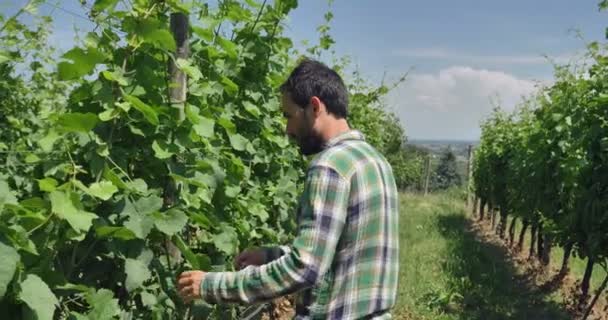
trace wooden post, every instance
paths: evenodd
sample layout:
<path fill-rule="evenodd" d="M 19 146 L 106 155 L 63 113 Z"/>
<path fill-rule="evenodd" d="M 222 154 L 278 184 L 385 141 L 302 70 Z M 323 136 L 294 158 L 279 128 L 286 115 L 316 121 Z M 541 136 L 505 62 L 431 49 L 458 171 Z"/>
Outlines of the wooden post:
<path fill-rule="evenodd" d="M 187 77 L 185 73 L 177 67 L 176 62 L 177 58 L 188 59 L 189 55 L 188 29 L 188 16 L 183 13 L 172 13 L 170 17 L 170 28 L 176 44 L 176 50 L 174 59 L 170 59 L 168 67 L 170 77 L 169 84 L 169 93 L 170 103 L 176 110 L 178 123 L 185 121 L 185 106 L 187 95 Z M 177 202 L 178 194 L 181 188 L 180 183 L 176 183 L 171 177 L 167 177 L 163 197 L 165 209 L 171 207 Z M 165 242 L 165 247 L 169 269 L 173 271 L 173 265 L 179 264 L 182 260 L 181 253 L 179 250 L 167 236 Z M 175 162 L 175 157 L 168 161 Z"/>
<path fill-rule="evenodd" d="M 466 204 L 467 208 L 470 208 L 471 202 L 471 194 L 470 196 L 471 190 L 471 178 L 472 172 L 471 168 L 472 162 L 472 145 L 468 145 L 467 158 L 467 169 L 466 167 L 467 182 L 466 189 L 467 187 L 466 196 Z"/>
<path fill-rule="evenodd" d="M 429 154 L 427 160 L 426 171 L 426 175 L 424 189 L 424 193 L 425 197 L 428 193 L 429 185 L 430 174 L 431 170 L 431 154 Z"/>
<path fill-rule="evenodd" d="M 188 59 L 189 55 L 188 28 L 188 16 L 183 13 L 172 13 L 170 17 L 170 28 L 176 43 L 176 47 L 175 60 L 171 59 L 169 63 L 170 83 L 170 104 L 177 109 L 177 113 L 178 121 L 181 122 L 185 120 L 184 106 L 186 101 L 187 93 L 187 77 L 185 73 L 176 66 L 175 61 L 177 58 Z"/>

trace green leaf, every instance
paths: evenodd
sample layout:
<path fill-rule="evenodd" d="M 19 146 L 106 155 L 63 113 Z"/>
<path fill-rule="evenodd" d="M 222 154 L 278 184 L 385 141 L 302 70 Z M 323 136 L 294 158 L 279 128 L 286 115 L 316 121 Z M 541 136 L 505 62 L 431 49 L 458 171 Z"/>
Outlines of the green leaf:
<path fill-rule="evenodd" d="M 214 133 L 214 129 L 215 121 L 211 119 L 202 116 L 198 116 L 198 123 L 192 126 L 194 130 L 200 137 L 207 138 L 213 137 Z"/>
<path fill-rule="evenodd" d="M 108 143 L 102 143 L 98 145 L 96 149 L 96 152 L 99 156 L 104 157 L 104 158 L 109 156 L 110 155 L 109 148 L 107 144 Z"/>
<path fill-rule="evenodd" d="M 104 181 L 100 182 L 91 184 L 88 190 L 90 195 L 94 196 L 103 200 L 107 200 L 111 198 L 113 194 L 117 192 L 118 190 L 119 189 L 115 186 L 109 181 Z"/>
<path fill-rule="evenodd" d="M 37 276 L 32 274 L 28 274 L 25 280 L 21 284 L 21 288 L 20 299 L 35 313 L 37 320 L 46 320 L 44 319 L 52 320 L 54 312 L 58 303 L 58 301 L 56 297 L 44 281 L 43 281 Z"/>
<path fill-rule="evenodd" d="M 93 220 L 98 217 L 94 214 L 80 209 L 82 206 L 77 194 L 69 194 L 62 191 L 53 191 L 49 196 L 51 203 L 52 211 L 59 217 L 66 220 L 75 231 L 85 232 L 90 228 Z"/>
<path fill-rule="evenodd" d="M 221 37 L 218 37 L 218 41 L 220 45 L 231 58 L 234 59 L 237 57 L 237 45 L 233 42 L 229 40 L 225 39 Z"/>
<path fill-rule="evenodd" d="M 97 291 L 92 291 L 86 295 L 86 299 L 88 303 L 92 310 L 87 314 L 89 319 L 102 320 L 109 320 L 114 319 L 115 316 L 119 316 L 121 311 L 118 303 L 118 299 L 114 298 L 113 292 L 107 289 L 100 289 Z"/>
<path fill-rule="evenodd" d="M 116 186 L 121 189 L 126 189 L 127 187 L 125 183 L 122 180 L 113 170 L 106 166 L 104 167 L 103 176 L 104 178 L 110 181 Z"/>
<path fill-rule="evenodd" d="M 187 119 L 193 124 L 198 124 L 199 122 L 199 115 L 200 109 L 197 107 L 193 105 L 186 103 L 185 106 L 185 114 Z"/>
<path fill-rule="evenodd" d="M 59 138 L 59 136 L 56 132 L 51 130 L 46 136 L 39 140 L 38 139 L 38 143 L 44 152 L 52 152 L 55 141 Z"/>
<path fill-rule="evenodd" d="M 145 42 L 152 44 L 156 47 L 164 49 L 172 52 L 176 50 L 176 44 L 172 34 L 166 29 L 166 25 L 157 20 L 147 19 L 149 20 L 142 21 L 138 23 L 136 32 L 139 37 Z"/>
<path fill-rule="evenodd" d="M 262 222 L 265 222 L 269 217 L 269 215 L 262 205 L 256 204 L 249 208 L 249 212 L 253 215 L 259 217 Z"/>
<path fill-rule="evenodd" d="M 125 283 L 127 290 L 130 292 L 140 287 L 145 281 L 151 277 L 150 271 L 144 262 L 140 260 L 130 259 L 126 259 L 125 264 L 125 272 L 127 276 Z"/>
<path fill-rule="evenodd" d="M 171 157 L 174 153 L 168 151 L 167 149 L 168 149 L 165 143 L 163 142 L 159 142 L 155 140 L 152 144 L 152 149 L 154 150 L 155 156 L 159 159 L 166 159 Z M 162 146 L 162 148 L 160 144 L 164 145 Z"/>
<path fill-rule="evenodd" d="M 6 245 L 0 242 L 0 261 L 3 261 L 0 264 L 0 301 L 3 298 L 11 281 L 12 281 L 18 263 L 20 259 L 18 252 L 12 247 Z"/>
<path fill-rule="evenodd" d="M 161 209 L 162 207 L 163 201 L 160 197 L 156 196 L 152 196 L 148 197 L 143 197 L 136 201 L 135 204 L 136 209 L 141 213 L 146 214 L 150 214 L 155 212 Z"/>
<path fill-rule="evenodd" d="M 196 254 L 196 258 L 198 259 L 199 266 L 198 264 L 198 270 L 207 271 L 211 270 L 212 266 L 212 262 L 210 258 L 206 255 L 202 254 Z"/>
<path fill-rule="evenodd" d="M 214 31 L 210 28 L 203 28 L 195 26 L 192 26 L 192 28 L 193 32 L 208 42 L 210 42 L 213 40 L 214 36 Z"/>
<path fill-rule="evenodd" d="M 143 179 L 139 178 L 138 178 L 131 181 L 130 181 L 125 184 L 126 188 L 139 193 L 144 194 L 148 191 L 148 187 L 146 183 Z"/>
<path fill-rule="evenodd" d="M 238 85 L 228 78 L 226 76 L 222 76 L 221 81 L 221 82 L 224 86 L 224 88 L 229 95 L 235 95 L 238 91 L 239 88 Z"/>
<path fill-rule="evenodd" d="M 128 218 L 130 219 L 123 224 L 130 230 L 140 239 L 145 239 L 150 232 L 154 224 L 153 219 L 149 216 L 138 213 L 134 213 Z"/>
<path fill-rule="evenodd" d="M 236 232 L 234 228 L 225 223 L 222 223 L 222 233 L 218 234 L 213 237 L 213 241 L 216 248 L 228 255 L 235 254 L 236 249 L 238 245 L 238 240 Z"/>
<path fill-rule="evenodd" d="M 110 10 L 114 8 L 114 7 L 118 1 L 119 0 L 96 0 L 94 5 L 92 9 L 94 10 L 92 11 L 102 11 L 109 8 Z"/>
<path fill-rule="evenodd" d="M 86 133 L 92 130 L 96 125 L 98 121 L 98 117 L 92 113 L 67 113 L 69 114 L 64 114 L 59 117 L 57 124 L 62 131 L 67 132 L 84 132 Z"/>
<path fill-rule="evenodd" d="M 259 108 L 251 102 L 245 101 L 243 103 L 245 110 L 256 118 L 259 118 L 261 114 L 261 112 Z"/>
<path fill-rule="evenodd" d="M 145 135 L 142 130 L 130 124 L 129 123 L 129 128 L 132 133 L 140 136 L 145 137 Z"/>
<path fill-rule="evenodd" d="M 102 72 L 102 74 L 107 80 L 116 82 L 121 86 L 125 86 L 129 85 L 127 80 L 123 75 L 121 71 L 117 70 L 111 71 L 106 70 Z"/>
<path fill-rule="evenodd" d="M 101 52 L 94 48 L 89 47 L 86 51 L 77 47 L 65 53 L 61 58 L 72 61 L 70 62 L 63 61 L 58 64 L 58 75 L 61 80 L 71 80 L 83 77 L 93 71 L 96 65 L 103 62 L 105 60 L 105 56 Z"/>
<path fill-rule="evenodd" d="M 159 124 L 158 114 L 155 109 L 148 105 L 142 102 L 139 98 L 125 94 L 124 97 L 126 101 L 130 103 L 133 107 L 143 114 L 147 121 L 155 125 Z"/>
<path fill-rule="evenodd" d="M 179 235 L 174 235 L 172 238 L 173 242 L 180 251 L 186 260 L 191 266 L 193 269 L 200 270 L 201 268 L 199 260 L 196 255 L 192 252 L 183 240 Z"/>
<path fill-rule="evenodd" d="M 2 64 L 6 62 L 11 60 L 10 55 L 6 52 L 0 51 L 0 64 Z"/>
<path fill-rule="evenodd" d="M 26 208 L 33 210 L 39 210 L 44 209 L 45 211 L 49 208 L 48 206 L 48 202 L 38 197 L 32 197 L 34 198 L 30 198 L 20 201 L 20 205 Z"/>
<path fill-rule="evenodd" d="M 244 151 L 248 142 L 249 142 L 246 138 L 239 134 L 229 134 L 229 138 L 231 146 L 236 150 L 239 151 Z"/>
<path fill-rule="evenodd" d="M 225 188 L 225 192 L 226 196 L 230 198 L 234 198 L 238 195 L 241 190 L 242 189 L 238 186 L 231 186 Z"/>
<path fill-rule="evenodd" d="M 55 179 L 46 177 L 48 178 L 37 180 L 38 182 L 39 190 L 47 192 L 51 192 L 55 190 L 58 184 L 58 183 Z"/>
<path fill-rule="evenodd" d="M 18 204 L 17 199 L 13 193 L 10 189 L 8 184 L 5 180 L 0 180 L 0 212 L 5 204 L 12 204 L 16 205 Z"/>
<path fill-rule="evenodd" d="M 144 36 L 145 40 L 154 44 L 158 47 L 163 48 L 169 51 L 176 51 L 176 44 L 174 39 L 171 33 L 167 30 L 162 29 L 158 29 L 151 32 Z"/>
<path fill-rule="evenodd" d="M 187 223 L 188 217 L 181 211 L 177 209 L 171 209 L 165 212 L 157 212 L 153 215 L 156 228 L 165 234 L 171 236 L 177 233 L 183 229 Z"/>
<path fill-rule="evenodd" d="M 152 307 L 158 304 L 158 300 L 156 296 L 146 291 L 142 291 L 144 292 L 141 292 L 141 299 L 144 306 Z"/>
<path fill-rule="evenodd" d="M 189 76 L 193 81 L 197 81 L 201 79 L 203 76 L 199 69 L 197 67 L 193 66 L 189 60 L 181 59 L 183 58 L 178 58 L 176 61 L 176 66 Z"/>
<path fill-rule="evenodd" d="M 128 221 L 124 223 L 124 226 L 131 230 L 139 239 L 145 239 L 150 232 L 154 225 L 154 220 L 151 215 L 153 213 L 159 210 L 162 206 L 162 199 L 157 196 L 152 196 L 145 198 L 143 197 L 138 200 L 134 204 L 129 201 L 125 201 L 125 206 L 121 214 L 129 217 Z"/>
<path fill-rule="evenodd" d="M 33 154 L 28 154 L 25 159 L 24 159 L 26 163 L 31 164 L 39 162 L 41 160 L 37 155 Z"/>
<path fill-rule="evenodd" d="M 559 113 L 553 113 L 552 115 L 552 119 L 557 122 L 558 121 L 562 119 L 563 118 L 563 114 Z"/>
<path fill-rule="evenodd" d="M 190 11 L 192 7 L 192 2 L 185 2 L 185 3 L 181 0 L 168 0 L 167 2 L 171 8 L 175 10 L 176 11 L 180 11 L 186 13 L 190 13 Z"/>
<path fill-rule="evenodd" d="M 217 123 L 221 126 L 224 127 L 229 134 L 234 134 L 236 131 L 236 126 L 229 118 L 224 115 L 223 115 L 218 119 Z"/>
<path fill-rule="evenodd" d="M 101 226 L 103 227 L 96 228 L 95 231 L 98 237 L 103 238 L 115 238 L 123 240 L 128 240 L 135 239 L 136 237 L 135 233 L 129 229 L 125 227 L 109 226 Z"/>
<path fill-rule="evenodd" d="M 75 311 L 71 311 L 70 314 L 69 320 L 92 320 L 89 317 Z"/>

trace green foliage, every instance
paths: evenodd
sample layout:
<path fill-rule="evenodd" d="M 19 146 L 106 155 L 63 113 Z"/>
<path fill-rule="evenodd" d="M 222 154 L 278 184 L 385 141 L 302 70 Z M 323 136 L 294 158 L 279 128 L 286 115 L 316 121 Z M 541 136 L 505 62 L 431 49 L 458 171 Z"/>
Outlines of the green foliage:
<path fill-rule="evenodd" d="M 91 13 L 98 25 L 78 46 L 62 55 L 57 70 L 47 71 L 52 53 L 43 47 L 19 46 L 19 41 L 44 43 L 43 31 L 37 34 L 15 18 L 8 21 L 1 34 L 2 59 L 0 91 L 5 106 L 0 117 L 0 177 L 1 253 L 7 263 L 3 270 L 1 308 L 18 318 L 28 312 L 39 318 L 51 318 L 55 312 L 60 318 L 111 318 L 119 314 L 135 318 L 184 318 L 189 309 L 178 300 L 173 283 L 179 271 L 190 267 L 219 270 L 229 268 L 233 255 L 246 247 L 288 241 L 294 226 L 290 212 L 296 200 L 297 184 L 303 177 L 304 158 L 286 141 L 276 88 L 289 70 L 291 41 L 283 36 L 281 22 L 294 4 L 289 1 L 278 1 L 271 5 L 225 1 L 215 10 L 200 2 L 190 7 L 192 24 L 191 57 L 176 64 L 188 75 L 188 99 L 184 107 L 186 121 L 180 120 L 170 102 L 167 63 L 174 58 L 175 42 L 169 30 L 169 12 L 186 8 L 162 1 L 138 1 L 127 7 L 108 1 L 97 1 Z M 33 66 L 30 80 L 13 70 L 26 59 Z M 36 30 L 47 30 L 49 21 L 43 18 Z"/>
<path fill-rule="evenodd" d="M 184 269 L 231 270 L 234 254 L 247 247 L 284 243 L 292 237 L 295 226 L 292 213 L 306 161 L 286 138 L 276 89 L 296 62 L 291 40 L 283 36 L 283 19 L 298 3 L 290 0 L 266 2 L 225 0 L 213 6 L 198 0 L 185 5 L 177 1 L 136 1 L 129 3 L 97 0 L 88 15 L 98 26 L 56 62 L 53 51 L 45 45 L 51 19 L 39 17 L 33 28 L 22 23 L 18 16 L 31 11 L 36 1 L 13 17 L 0 20 L 0 96 L 3 105 L 0 119 L 0 256 L 4 258 L 0 278 L 0 307 L 9 318 L 110 319 L 118 317 L 136 319 L 177 319 L 238 317 L 240 307 L 184 306 L 175 291 L 175 278 Z M 359 127 L 394 165 L 398 177 L 407 157 L 401 154 L 404 133 L 395 117 L 381 110 L 377 100 L 388 91 L 382 88 L 362 87 L 354 94 L 354 128 Z M 176 43 L 169 30 L 170 13 L 183 12 L 190 16 L 190 58 L 175 58 Z M 187 75 L 188 96 L 184 104 L 173 104 L 169 92 L 172 86 L 167 66 L 171 60 Z M 320 29 L 322 43 L 311 52 L 327 50 L 333 42 L 326 27 Z"/>
<path fill-rule="evenodd" d="M 388 106 L 384 99 L 389 92 L 405 80 L 405 76 L 390 86 L 382 85 L 377 88 L 370 87 L 357 70 L 352 75 L 353 80 L 349 87 L 351 94 L 350 98 L 349 121 L 351 125 L 364 133 L 368 142 L 374 146 L 385 156 L 392 167 L 397 185 L 401 189 L 413 188 L 420 181 L 423 170 L 423 156 L 407 148 L 405 144 L 406 140 L 404 128 L 397 116 L 388 110 Z M 342 65 L 339 69 L 345 68 Z"/>
<path fill-rule="evenodd" d="M 565 67 L 556 67 L 556 80 L 553 85 L 541 89 L 537 96 L 524 101 L 515 113 L 508 115 L 498 110 L 482 125 L 482 137 L 480 147 L 476 150 L 473 175 L 477 195 L 511 214 L 535 223 L 542 222 L 544 231 L 550 233 L 559 244 L 574 243 L 578 255 L 591 258 L 600 263 L 605 262 L 608 257 L 608 238 L 606 233 L 608 208 L 604 200 L 608 194 L 607 156 L 608 116 L 606 112 L 608 69 L 608 60 L 596 43 L 589 46 L 589 57 L 595 61 L 591 65 L 575 72 Z"/>
<path fill-rule="evenodd" d="M 439 160 L 439 163 L 433 175 L 432 184 L 431 182 L 432 189 L 440 190 L 444 190 L 449 188 L 453 186 L 460 186 L 462 183 L 462 178 L 457 171 L 457 166 L 456 157 L 450 148 L 443 151 Z"/>

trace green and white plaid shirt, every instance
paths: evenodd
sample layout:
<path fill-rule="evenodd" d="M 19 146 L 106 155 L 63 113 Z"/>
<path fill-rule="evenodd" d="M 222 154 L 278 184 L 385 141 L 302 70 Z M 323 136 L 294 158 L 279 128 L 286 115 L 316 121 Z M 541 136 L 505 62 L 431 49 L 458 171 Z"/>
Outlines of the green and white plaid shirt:
<path fill-rule="evenodd" d="M 399 264 L 398 219 L 398 194 L 391 167 L 382 155 L 364 140 L 363 135 L 359 131 L 351 130 L 332 139 L 312 161 L 308 169 L 305 188 L 300 200 L 297 217 L 298 233 L 291 246 L 272 248 L 268 250 L 268 262 L 260 266 L 250 266 L 237 272 L 208 272 L 201 285 L 202 299 L 212 303 L 231 302 L 248 304 L 266 301 L 298 291 L 295 319 L 390 319 L 390 310 L 396 302 Z"/>

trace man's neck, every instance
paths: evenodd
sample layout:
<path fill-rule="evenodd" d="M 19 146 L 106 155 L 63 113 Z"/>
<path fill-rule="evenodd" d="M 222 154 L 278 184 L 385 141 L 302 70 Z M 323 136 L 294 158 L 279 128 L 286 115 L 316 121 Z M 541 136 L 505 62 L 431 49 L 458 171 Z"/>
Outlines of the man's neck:
<path fill-rule="evenodd" d="M 340 119 L 333 122 L 328 127 L 323 135 L 323 138 L 325 142 L 329 141 L 334 138 L 346 132 L 351 130 L 346 120 L 344 119 Z"/>

